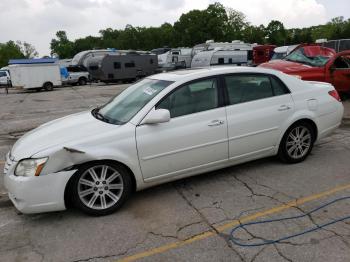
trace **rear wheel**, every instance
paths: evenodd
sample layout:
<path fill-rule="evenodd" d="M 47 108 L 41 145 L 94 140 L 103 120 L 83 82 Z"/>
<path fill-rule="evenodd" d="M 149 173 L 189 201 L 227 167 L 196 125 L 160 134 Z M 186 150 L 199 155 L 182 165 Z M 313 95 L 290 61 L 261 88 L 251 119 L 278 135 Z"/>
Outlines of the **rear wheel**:
<path fill-rule="evenodd" d="M 306 158 L 310 153 L 313 147 L 315 139 L 315 133 L 312 126 L 306 122 L 300 122 L 293 125 L 287 130 L 282 139 L 279 149 L 278 155 L 281 160 L 288 163 L 296 163 L 301 162 L 306 159 Z"/>
<path fill-rule="evenodd" d="M 78 172 L 72 183 L 73 202 L 79 209 L 88 214 L 98 216 L 110 214 L 119 208 L 129 197 L 132 191 L 132 181 L 129 173 L 123 166 L 108 162 L 96 163 L 84 165 Z"/>
<path fill-rule="evenodd" d="M 43 87 L 44 89 L 48 91 L 52 91 L 53 89 L 53 84 L 50 82 L 46 82 Z"/>

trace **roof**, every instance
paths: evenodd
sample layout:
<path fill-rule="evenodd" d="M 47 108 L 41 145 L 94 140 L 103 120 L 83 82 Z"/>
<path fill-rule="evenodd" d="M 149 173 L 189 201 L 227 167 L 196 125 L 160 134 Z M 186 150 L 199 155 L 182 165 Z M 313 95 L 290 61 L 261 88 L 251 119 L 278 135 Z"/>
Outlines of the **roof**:
<path fill-rule="evenodd" d="M 158 74 L 150 76 L 150 78 L 154 79 L 174 81 L 188 81 L 203 77 L 211 76 L 216 75 L 222 74 L 239 73 L 264 73 L 273 74 L 278 75 L 276 74 L 281 74 L 280 72 L 275 70 L 257 67 L 232 66 L 213 66 L 215 67 L 199 68 L 194 68 L 174 71 Z"/>
<path fill-rule="evenodd" d="M 43 58 L 41 59 L 13 59 L 9 60 L 9 65 L 16 64 L 37 64 L 50 63 L 54 63 L 58 61 L 58 59 L 52 58 Z"/>

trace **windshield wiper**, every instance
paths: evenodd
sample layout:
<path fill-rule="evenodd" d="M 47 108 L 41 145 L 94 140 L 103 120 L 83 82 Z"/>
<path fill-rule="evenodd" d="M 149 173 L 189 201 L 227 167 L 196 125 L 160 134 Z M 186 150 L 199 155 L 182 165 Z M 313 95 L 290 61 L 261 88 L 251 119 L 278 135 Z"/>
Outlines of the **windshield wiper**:
<path fill-rule="evenodd" d="M 105 122 L 108 123 L 110 123 L 110 120 L 102 115 L 103 114 L 99 113 L 99 108 L 96 108 L 92 110 L 92 113 L 95 118 Z"/>

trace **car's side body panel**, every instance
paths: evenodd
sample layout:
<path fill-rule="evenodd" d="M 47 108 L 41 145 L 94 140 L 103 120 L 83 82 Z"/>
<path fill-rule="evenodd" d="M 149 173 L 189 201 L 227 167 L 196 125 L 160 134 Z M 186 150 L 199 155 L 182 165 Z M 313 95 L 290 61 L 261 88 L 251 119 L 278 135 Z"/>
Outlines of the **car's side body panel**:
<path fill-rule="evenodd" d="M 175 176 L 184 173 L 190 169 L 206 164 L 213 163 L 228 159 L 227 144 L 227 132 L 225 108 L 222 107 L 193 114 L 177 117 L 166 123 L 150 125 L 141 125 L 136 128 L 136 137 L 140 163 L 144 179 L 146 181 L 154 180 L 158 177 Z M 222 121 L 221 125 L 211 125 L 214 120 Z"/>

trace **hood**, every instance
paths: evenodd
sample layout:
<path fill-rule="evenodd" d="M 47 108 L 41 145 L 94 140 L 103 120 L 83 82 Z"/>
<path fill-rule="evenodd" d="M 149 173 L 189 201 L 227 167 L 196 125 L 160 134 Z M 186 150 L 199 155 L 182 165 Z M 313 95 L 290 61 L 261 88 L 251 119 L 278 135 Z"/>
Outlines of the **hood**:
<path fill-rule="evenodd" d="M 308 71 L 311 69 L 317 68 L 304 64 L 290 61 L 282 60 L 273 60 L 266 63 L 264 63 L 258 66 L 260 67 L 278 70 L 288 74 L 296 72 Z"/>
<path fill-rule="evenodd" d="M 96 119 L 92 115 L 90 111 L 87 111 L 67 116 L 47 123 L 27 133 L 16 142 L 11 151 L 12 156 L 14 157 L 16 161 L 24 158 L 28 158 L 41 151 L 58 145 L 66 146 L 70 142 L 75 142 L 80 139 L 84 139 L 91 136 L 117 128 L 118 126 L 106 123 Z"/>

